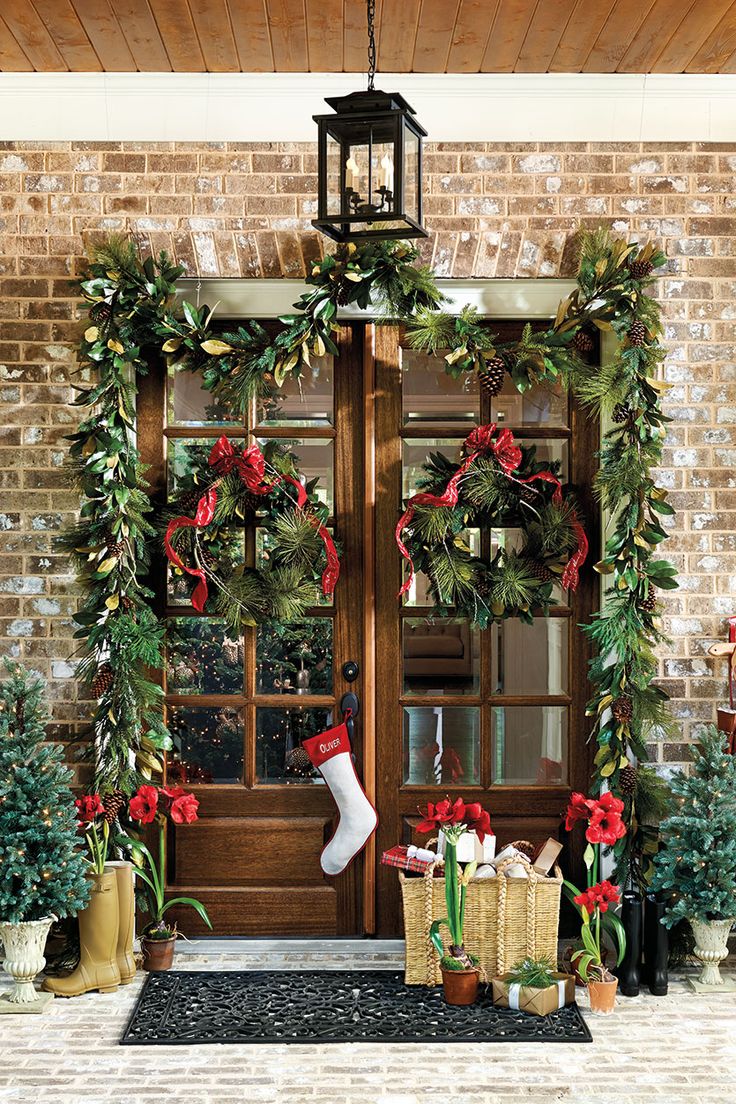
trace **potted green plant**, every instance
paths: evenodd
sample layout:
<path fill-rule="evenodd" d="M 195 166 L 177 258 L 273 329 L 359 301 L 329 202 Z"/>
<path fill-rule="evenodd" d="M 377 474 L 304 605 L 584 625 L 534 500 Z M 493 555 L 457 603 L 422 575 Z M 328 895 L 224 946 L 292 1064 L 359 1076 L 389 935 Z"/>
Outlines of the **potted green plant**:
<path fill-rule="evenodd" d="M 485 834 L 490 834 L 490 818 L 488 812 L 482 809 L 479 803 L 466 804 L 460 797 L 453 803 L 447 798 L 434 805 L 429 803 L 423 819 L 417 827 L 417 832 L 424 833 L 442 830 L 445 842 L 445 893 L 447 916 L 431 923 L 430 938 L 439 955 L 445 1000 L 451 1005 L 470 1005 L 476 1000 L 480 975 L 478 959 L 466 951 L 463 940 L 465 906 L 467 886 L 475 874 L 477 862 L 473 861 L 461 868 L 457 858 L 457 844 L 463 833 L 475 831 L 482 844 Z M 443 925 L 449 931 L 449 948 L 445 949 L 440 930 Z"/>
<path fill-rule="evenodd" d="M 587 876 L 587 889 L 583 892 L 566 879 L 564 886 L 566 894 L 577 908 L 581 918 L 581 949 L 574 954 L 572 959 L 576 972 L 587 986 L 591 1011 L 606 1014 L 613 1011 L 618 980 L 606 967 L 602 933 L 606 931 L 614 944 L 617 967 L 623 960 L 626 949 L 626 936 L 620 919 L 608 909 L 620 901 L 619 887 L 606 880 L 599 880 L 601 845 L 611 846 L 625 835 L 626 829 L 621 817 L 624 806 L 622 801 L 609 792 L 597 798 L 586 798 L 582 793 L 573 793 L 567 810 L 566 828 L 569 832 L 577 822 L 585 822 L 586 848 L 584 854 Z"/>
<path fill-rule="evenodd" d="M 198 820 L 197 811 L 199 803 L 192 793 L 187 793 L 180 787 L 158 787 L 143 784 L 129 802 L 130 817 L 142 825 L 158 824 L 158 853 L 156 857 L 141 840 L 125 836 L 120 838 L 119 843 L 130 850 L 140 861 L 135 870 L 145 887 L 149 918 L 141 937 L 144 970 L 166 970 L 172 968 L 177 931 L 176 925 L 167 923 L 166 914 L 173 907 L 182 905 L 191 906 L 208 926 L 213 927 L 203 904 L 192 897 L 180 896 L 166 899 L 165 884 L 165 841 L 168 818 L 178 825 L 190 824 Z"/>

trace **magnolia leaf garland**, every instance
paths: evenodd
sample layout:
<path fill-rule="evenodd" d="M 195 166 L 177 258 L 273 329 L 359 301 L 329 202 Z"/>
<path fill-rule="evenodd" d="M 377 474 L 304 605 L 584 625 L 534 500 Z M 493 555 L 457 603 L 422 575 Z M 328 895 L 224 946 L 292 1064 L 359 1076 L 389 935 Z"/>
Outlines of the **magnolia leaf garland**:
<path fill-rule="evenodd" d="M 597 493 L 615 521 L 599 569 L 612 583 L 602 609 L 588 629 L 599 651 L 589 673 L 593 691 L 589 708 L 597 744 L 596 782 L 616 790 L 629 755 L 645 758 L 648 735 L 666 726 L 665 693 L 652 686 L 657 670 L 653 649 L 662 638 L 657 615 L 656 591 L 676 586 L 675 569 L 656 554 L 672 509 L 651 475 L 660 458 L 666 423 L 660 400 L 666 386 L 657 377 L 662 358 L 660 307 L 647 293 L 666 257 L 652 246 L 618 240 L 603 230 L 581 235 L 577 288 L 561 303 L 552 325 L 538 332 L 527 325 L 519 342 L 500 342 L 471 307 L 454 316 L 441 310 L 443 298 L 429 269 L 418 264 L 419 253 L 410 242 L 387 241 L 342 247 L 312 267 L 305 291 L 273 337 L 254 320 L 225 332 L 214 331 L 211 309 L 183 303 L 179 313 L 171 307 L 175 282 L 181 272 L 163 255 L 142 262 L 133 243 L 114 240 L 98 245 L 81 291 L 90 304 L 90 323 L 81 347 L 83 364 L 99 369 L 98 381 L 78 401 L 89 406 L 101 404 L 102 417 L 92 416 L 72 439 L 83 495 L 82 531 L 72 537 L 85 590 L 82 622 L 86 653 L 81 673 L 89 682 L 108 656 L 114 673 L 114 690 L 100 702 L 95 718 L 101 769 L 110 779 L 130 772 L 130 754 L 165 739 L 160 723 L 149 728 L 142 718 L 161 705 L 140 675 L 142 662 L 160 661 L 160 637 L 139 572 L 145 568 L 148 502 L 133 441 L 135 374 L 147 370 L 141 347 L 155 346 L 175 369 L 197 371 L 216 400 L 244 413 L 253 399 L 274 396 L 285 380 L 319 368 L 318 357 L 334 352 L 339 307 L 353 304 L 405 323 L 412 346 L 444 357 L 447 370 L 456 377 L 502 365 L 519 391 L 550 384 L 567 386 L 597 415 L 614 419 L 601 448 Z M 583 359 L 593 330 L 611 331 L 620 342 L 610 363 L 596 367 Z M 502 598 L 505 609 L 530 583 L 518 562 Z M 566 520 L 548 515 L 549 533 L 564 534 Z M 635 819 L 636 793 L 626 796 L 628 823 Z M 147 659 L 130 660 L 144 639 L 149 642 Z"/>
<path fill-rule="evenodd" d="M 243 627 L 275 621 L 284 624 L 304 615 L 307 608 L 332 595 L 339 577 L 339 559 L 326 523 L 329 511 L 316 495 L 316 480 L 304 487 L 291 454 L 276 441 L 268 442 L 263 453 L 257 444 L 239 450 L 224 435 L 214 444 L 204 466 L 193 465 L 177 496 L 178 508 L 188 510 L 197 502 L 192 517 L 174 511 L 167 524 L 164 540 L 166 555 L 180 577 L 196 578 L 196 586 L 188 596 L 197 612 L 212 611 L 225 618 L 231 630 L 237 635 Z M 261 543 L 259 567 L 249 567 L 232 555 L 238 531 L 257 520 Z"/>

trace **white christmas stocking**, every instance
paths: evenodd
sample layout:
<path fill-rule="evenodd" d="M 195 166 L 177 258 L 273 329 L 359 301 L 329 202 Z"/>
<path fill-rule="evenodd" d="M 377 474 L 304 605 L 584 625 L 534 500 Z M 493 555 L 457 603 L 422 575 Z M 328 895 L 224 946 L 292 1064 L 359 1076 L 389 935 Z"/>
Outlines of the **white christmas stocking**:
<path fill-rule="evenodd" d="M 336 831 L 323 850 L 320 861 L 325 875 L 336 875 L 342 872 L 362 849 L 376 828 L 378 820 L 376 812 L 368 799 L 356 774 L 352 760 L 347 725 L 343 723 L 333 728 L 303 741 L 303 746 L 314 766 L 319 769 L 338 807 L 339 817 Z"/>

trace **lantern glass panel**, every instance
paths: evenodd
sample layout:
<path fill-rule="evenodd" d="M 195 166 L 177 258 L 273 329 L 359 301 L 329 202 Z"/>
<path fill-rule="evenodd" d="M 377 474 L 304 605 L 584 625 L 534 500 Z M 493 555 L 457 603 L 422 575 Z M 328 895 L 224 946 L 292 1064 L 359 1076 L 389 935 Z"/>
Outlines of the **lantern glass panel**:
<path fill-rule="evenodd" d="M 419 137 L 412 129 L 407 126 L 404 131 L 404 212 L 406 216 L 418 223 L 420 211 L 419 196 L 420 181 L 419 164 Z"/>

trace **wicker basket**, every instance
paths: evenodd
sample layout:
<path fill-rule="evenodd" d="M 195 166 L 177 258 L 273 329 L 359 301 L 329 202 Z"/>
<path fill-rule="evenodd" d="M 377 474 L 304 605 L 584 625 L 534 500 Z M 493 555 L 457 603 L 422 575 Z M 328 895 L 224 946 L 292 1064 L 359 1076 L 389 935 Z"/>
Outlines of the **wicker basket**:
<path fill-rule="evenodd" d="M 487 977 L 503 974 L 523 957 L 548 955 L 556 961 L 562 877 L 560 869 L 556 865 L 554 877 L 540 877 L 524 857 L 516 857 L 500 863 L 497 878 L 472 881 L 467 890 L 464 930 L 464 943 L 467 950 L 478 957 Z M 407 878 L 399 871 L 403 902 L 406 949 L 405 984 L 435 986 L 442 982 L 439 959 L 429 936 L 431 922 L 446 915 L 444 879 L 434 879 L 431 865 L 422 878 Z M 503 872 L 506 866 L 521 862 L 527 869 L 527 878 L 507 878 Z"/>

